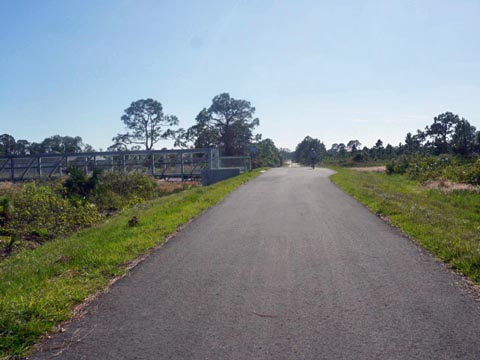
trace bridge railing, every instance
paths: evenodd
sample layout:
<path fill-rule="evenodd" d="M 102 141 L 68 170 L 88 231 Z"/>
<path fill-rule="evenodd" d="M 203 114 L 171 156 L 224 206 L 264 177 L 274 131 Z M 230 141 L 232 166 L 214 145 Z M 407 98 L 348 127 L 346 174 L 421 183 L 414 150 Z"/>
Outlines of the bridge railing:
<path fill-rule="evenodd" d="M 220 157 L 219 160 L 219 168 L 240 168 L 242 172 L 250 171 L 252 169 L 252 165 L 250 156 L 230 156 L 226 157 Z"/>
<path fill-rule="evenodd" d="M 218 149 L 190 149 L 186 150 L 161 150 L 139 151 L 110 152 L 73 153 L 6 156 L 0 156 L 0 180 L 15 181 L 45 177 L 56 177 L 64 175 L 70 166 L 84 169 L 87 173 L 92 172 L 94 168 L 102 169 L 107 171 L 138 172 L 147 173 L 155 177 L 166 178 L 174 177 L 179 178 L 200 178 L 202 170 L 219 168 L 221 164 Z"/>

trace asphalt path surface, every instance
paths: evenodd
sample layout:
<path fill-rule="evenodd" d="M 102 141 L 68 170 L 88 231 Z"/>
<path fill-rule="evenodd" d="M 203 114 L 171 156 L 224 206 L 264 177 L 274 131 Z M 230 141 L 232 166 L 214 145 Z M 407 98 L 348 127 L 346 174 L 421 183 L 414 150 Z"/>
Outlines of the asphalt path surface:
<path fill-rule="evenodd" d="M 333 185 L 328 178 L 332 171 L 324 169 L 283 168 L 271 170 L 236 190 L 222 202 L 201 215 L 89 306 L 86 315 L 66 326 L 66 331 L 52 336 L 32 358 L 87 359 L 480 359 L 480 307 L 469 287 L 462 280 L 412 242 Z"/>

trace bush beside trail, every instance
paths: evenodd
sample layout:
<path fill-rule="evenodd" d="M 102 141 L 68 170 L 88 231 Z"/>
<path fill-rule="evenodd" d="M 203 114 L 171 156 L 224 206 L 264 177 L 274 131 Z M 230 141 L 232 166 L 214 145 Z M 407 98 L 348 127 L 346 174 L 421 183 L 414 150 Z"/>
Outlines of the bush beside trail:
<path fill-rule="evenodd" d="M 429 156 L 401 157 L 388 163 L 386 167 L 387 174 L 405 174 L 411 179 L 424 183 L 430 181 L 447 180 L 458 183 L 468 184 L 476 186 L 480 186 L 480 158 L 464 159 L 448 155 L 443 155 L 439 156 Z"/>
<path fill-rule="evenodd" d="M 58 237 L 66 236 L 80 229 L 91 226 L 100 221 L 111 214 L 140 203 L 196 186 L 196 182 L 167 182 L 159 181 L 145 174 L 135 173 L 103 173 L 95 172 L 89 176 L 79 169 L 69 169 L 69 175 L 66 179 L 32 182 L 21 184 L 5 184 L 0 187 L 0 256 L 5 256 L 20 248 L 33 247 Z"/>

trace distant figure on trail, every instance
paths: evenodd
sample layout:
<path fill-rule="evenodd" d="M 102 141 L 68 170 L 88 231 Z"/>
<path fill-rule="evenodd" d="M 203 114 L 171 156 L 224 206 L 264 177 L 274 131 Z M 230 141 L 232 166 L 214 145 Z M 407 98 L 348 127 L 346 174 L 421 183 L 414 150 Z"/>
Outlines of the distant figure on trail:
<path fill-rule="evenodd" d="M 314 149 L 315 148 L 311 148 L 310 152 L 309 153 L 310 160 L 311 162 L 311 166 L 313 170 L 315 167 L 316 157 L 316 153 Z"/>

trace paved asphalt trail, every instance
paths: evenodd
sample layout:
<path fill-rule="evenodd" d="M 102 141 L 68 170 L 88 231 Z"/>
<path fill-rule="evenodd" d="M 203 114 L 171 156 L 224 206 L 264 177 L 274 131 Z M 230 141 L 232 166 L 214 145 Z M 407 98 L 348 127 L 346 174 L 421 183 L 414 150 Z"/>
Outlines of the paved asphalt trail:
<path fill-rule="evenodd" d="M 411 242 L 334 186 L 328 179 L 329 169 L 283 168 L 271 170 L 232 193 L 219 205 L 209 210 L 187 226 L 184 230 L 93 303 L 85 317 L 70 324 L 64 333 L 54 336 L 33 359 L 46 359 L 59 352 L 58 344 L 71 344 L 57 357 L 63 359 L 459 359 L 480 359 L 480 306 L 456 275 L 452 274 L 430 256 L 423 253 Z"/>

